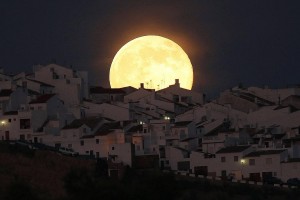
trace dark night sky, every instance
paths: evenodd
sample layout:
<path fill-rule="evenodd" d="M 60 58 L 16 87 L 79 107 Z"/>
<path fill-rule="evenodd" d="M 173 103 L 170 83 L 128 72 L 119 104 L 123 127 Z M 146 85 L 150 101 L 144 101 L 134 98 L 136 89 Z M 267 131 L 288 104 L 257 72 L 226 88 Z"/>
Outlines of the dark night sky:
<path fill-rule="evenodd" d="M 127 42 L 142 35 L 160 35 L 168 38 L 179 44 L 188 54 L 194 67 L 194 90 L 202 91 L 212 96 L 223 90 L 236 85 L 241 82 L 247 86 L 259 86 L 268 85 L 272 87 L 282 87 L 288 84 L 300 84 L 300 68 L 297 60 L 300 56 L 300 5 L 300 1 L 258 0 L 215 1 L 209 0 L 204 1 L 196 0 L 120 0 L 116 1 L 112 0 L 30 0 L 26 1 L 9 0 L 0 2 L 0 66 L 4 68 L 7 73 L 14 73 L 25 71 L 30 72 L 33 64 L 49 64 L 54 58 L 58 64 L 71 65 L 75 68 L 89 71 L 92 84 L 109 87 L 109 67 L 116 52 Z"/>

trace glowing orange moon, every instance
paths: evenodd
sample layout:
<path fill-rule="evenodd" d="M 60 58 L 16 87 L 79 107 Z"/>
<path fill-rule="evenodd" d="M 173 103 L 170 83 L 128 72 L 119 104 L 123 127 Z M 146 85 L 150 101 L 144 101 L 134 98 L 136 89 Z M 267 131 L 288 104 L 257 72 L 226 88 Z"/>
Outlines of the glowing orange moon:
<path fill-rule="evenodd" d="M 144 88 L 158 89 L 162 89 L 174 84 L 176 78 L 180 80 L 180 87 L 191 90 L 193 82 L 193 68 L 189 58 L 182 48 L 174 42 L 166 38 L 159 36 L 154 36 L 150 35 L 148 36 L 143 36 L 135 39 L 125 44 L 116 54 L 111 65 L 109 78 L 111 87 L 114 88 L 119 88 L 128 86 L 132 86 L 136 88 L 140 88 L 140 83 L 144 83 Z"/>

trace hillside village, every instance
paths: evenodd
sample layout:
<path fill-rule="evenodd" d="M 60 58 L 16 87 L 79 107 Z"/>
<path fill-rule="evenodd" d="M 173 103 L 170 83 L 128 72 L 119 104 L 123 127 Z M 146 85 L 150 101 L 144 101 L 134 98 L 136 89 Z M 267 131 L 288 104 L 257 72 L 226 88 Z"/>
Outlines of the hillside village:
<path fill-rule="evenodd" d="M 89 85 L 88 75 L 87 71 L 79 71 L 56 64 L 50 64 L 45 66 L 39 65 L 33 67 L 33 72 L 29 74 L 23 72 L 15 75 L 6 75 L 4 70 L 0 70 L 0 139 L 4 141 L 21 140 L 33 143 L 39 143 L 58 148 L 63 147 L 72 149 L 82 155 L 109 160 L 109 174 L 118 175 L 122 167 L 127 165 L 143 168 L 150 164 L 157 163 L 158 167 L 165 170 L 177 171 L 213 177 L 226 177 L 230 176 L 237 180 L 247 179 L 254 181 L 261 181 L 267 177 L 277 177 L 284 181 L 293 178 L 300 178 L 300 86 L 295 86 L 279 89 L 275 89 L 252 87 L 245 88 L 238 86 L 222 92 L 217 99 L 207 102 L 204 94 L 194 91 L 184 89 L 180 87 L 180 80 L 174 80 L 174 84 L 164 89 L 157 91 L 145 88 L 143 82 L 138 89 L 132 87 L 118 88 L 106 88 Z"/>

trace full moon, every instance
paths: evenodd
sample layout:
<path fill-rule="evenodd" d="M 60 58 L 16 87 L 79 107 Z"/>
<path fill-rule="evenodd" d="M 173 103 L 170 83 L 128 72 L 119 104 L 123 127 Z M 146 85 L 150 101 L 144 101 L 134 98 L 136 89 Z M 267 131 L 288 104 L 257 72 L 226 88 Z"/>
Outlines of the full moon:
<path fill-rule="evenodd" d="M 193 80 L 193 69 L 189 58 L 182 48 L 174 42 L 166 38 L 159 36 L 154 36 L 150 35 L 148 36 L 143 36 L 135 39 L 125 44 L 116 54 L 111 65 L 109 78 L 111 87 L 114 88 L 119 88 L 129 86 L 139 88 L 141 83 L 144 83 L 144 87 L 146 88 L 158 90 L 165 88 L 175 83 L 175 79 L 179 79 L 180 85 L 181 88 L 190 89 L 192 88 Z"/>

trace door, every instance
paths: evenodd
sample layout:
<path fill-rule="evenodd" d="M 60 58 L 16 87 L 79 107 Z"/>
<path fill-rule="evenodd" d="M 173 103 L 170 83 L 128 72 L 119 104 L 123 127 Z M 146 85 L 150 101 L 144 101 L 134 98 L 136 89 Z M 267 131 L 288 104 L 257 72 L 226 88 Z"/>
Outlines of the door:
<path fill-rule="evenodd" d="M 23 134 L 20 135 L 20 140 L 25 140 L 25 135 Z"/>
<path fill-rule="evenodd" d="M 93 157 L 94 157 L 94 155 L 93 150 L 90 150 L 90 156 Z"/>
<path fill-rule="evenodd" d="M 252 181 L 256 181 L 257 182 L 261 181 L 260 173 L 250 173 L 249 175 L 249 179 Z"/>
<path fill-rule="evenodd" d="M 239 170 L 235 170 L 230 173 L 232 174 L 234 179 L 241 180 L 242 180 L 242 172 Z"/>
<path fill-rule="evenodd" d="M 161 166 L 160 166 L 163 171 L 164 167 L 165 161 L 163 159 L 161 162 Z"/>
<path fill-rule="evenodd" d="M 262 176 L 263 180 L 270 179 L 268 178 L 272 177 L 272 172 L 262 172 Z"/>
<path fill-rule="evenodd" d="M 207 176 L 208 172 L 208 167 L 206 166 L 197 166 L 195 167 L 194 168 L 194 172 L 196 175 L 200 175 Z"/>
<path fill-rule="evenodd" d="M 221 177 L 225 178 L 227 175 L 226 170 L 222 170 L 221 173 Z"/>
<path fill-rule="evenodd" d="M 9 131 L 5 131 L 5 140 L 10 140 L 10 138 Z"/>

